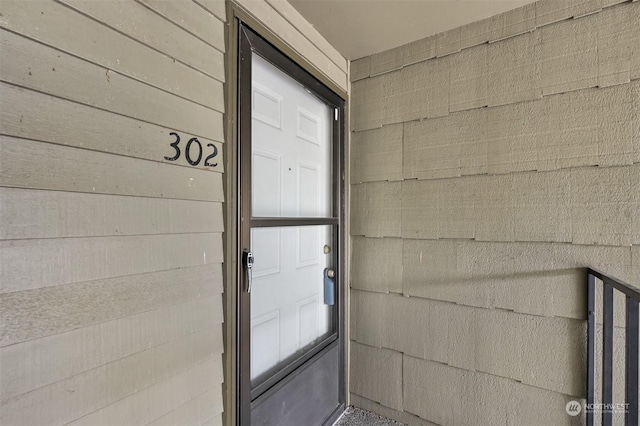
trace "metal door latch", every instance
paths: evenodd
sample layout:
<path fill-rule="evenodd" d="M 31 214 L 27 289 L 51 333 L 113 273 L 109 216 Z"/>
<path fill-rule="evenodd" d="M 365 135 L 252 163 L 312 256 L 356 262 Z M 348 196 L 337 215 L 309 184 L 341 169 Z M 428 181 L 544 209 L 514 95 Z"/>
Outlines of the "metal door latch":
<path fill-rule="evenodd" d="M 247 288 L 247 292 L 251 294 L 252 282 L 252 270 L 255 260 L 252 253 L 244 248 L 242 256 L 242 263 L 247 272 L 248 283 Z"/>

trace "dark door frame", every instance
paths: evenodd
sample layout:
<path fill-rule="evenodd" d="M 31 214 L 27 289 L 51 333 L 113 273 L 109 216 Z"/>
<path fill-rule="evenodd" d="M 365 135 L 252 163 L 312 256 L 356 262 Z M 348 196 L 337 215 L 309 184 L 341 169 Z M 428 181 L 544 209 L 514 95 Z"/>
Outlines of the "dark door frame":
<path fill-rule="evenodd" d="M 238 19 L 237 24 L 237 100 L 236 107 L 237 121 L 236 125 L 237 143 L 235 149 L 235 173 L 238 192 L 236 196 L 237 216 L 235 255 L 235 292 L 236 337 L 235 376 L 227 375 L 226 380 L 234 378 L 236 398 L 235 404 L 236 424 L 250 425 L 252 400 L 266 398 L 295 377 L 314 361 L 313 357 L 337 346 L 340 354 L 339 375 L 339 407 L 326 418 L 324 422 L 332 422 L 342 410 L 346 401 L 345 376 L 345 296 L 347 280 L 344 275 L 346 255 L 345 227 L 346 223 L 345 206 L 345 100 L 249 27 L 246 23 Z M 240 261 L 243 249 L 250 247 L 250 227 L 262 226 L 295 225 L 332 225 L 336 231 L 337 250 L 336 279 L 338 287 L 338 307 L 333 318 L 336 332 L 324 340 L 311 351 L 296 359 L 282 371 L 252 391 L 250 377 L 250 314 L 249 309 L 250 295 L 246 290 L 246 272 Z M 243 171 L 251 170 L 250 150 L 251 146 L 251 108 L 246 106 L 251 104 L 251 52 L 258 54 L 302 84 L 332 107 L 335 112 L 332 135 L 334 172 L 333 177 L 333 213 L 331 218 L 280 218 L 274 219 L 252 218 L 250 213 L 251 193 L 250 180 L 243 176 Z"/>

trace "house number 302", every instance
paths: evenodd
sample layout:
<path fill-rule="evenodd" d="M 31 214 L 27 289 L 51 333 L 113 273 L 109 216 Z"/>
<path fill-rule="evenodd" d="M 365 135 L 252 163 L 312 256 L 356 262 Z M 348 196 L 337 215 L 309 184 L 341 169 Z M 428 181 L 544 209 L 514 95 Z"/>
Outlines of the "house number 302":
<path fill-rule="evenodd" d="M 185 158 L 190 165 L 195 166 L 199 165 L 202 159 L 203 153 L 203 147 L 199 140 L 195 137 L 192 137 L 186 144 L 184 151 Z M 175 141 L 169 145 L 175 150 L 175 155 L 172 157 L 165 156 L 164 158 L 169 161 L 175 161 L 179 159 L 182 153 L 179 145 L 181 138 L 177 133 L 171 131 L 170 135 L 174 137 Z M 218 163 L 211 163 L 208 161 L 218 156 L 218 149 L 214 144 L 210 143 L 206 146 L 212 148 L 213 152 L 204 159 L 204 167 L 216 167 Z M 198 152 L 195 160 L 193 157 L 194 151 Z M 193 144 L 197 146 L 196 148 L 192 148 Z"/>

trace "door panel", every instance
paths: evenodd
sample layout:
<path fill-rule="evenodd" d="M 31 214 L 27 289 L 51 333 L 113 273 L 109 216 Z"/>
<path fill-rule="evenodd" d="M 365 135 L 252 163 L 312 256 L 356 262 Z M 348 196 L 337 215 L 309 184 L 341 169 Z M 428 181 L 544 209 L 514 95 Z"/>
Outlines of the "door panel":
<path fill-rule="evenodd" d="M 281 196 L 282 192 L 281 177 L 281 164 L 282 166 L 281 154 L 263 149 L 254 148 L 252 162 L 253 169 L 252 178 L 252 196 L 253 216 L 262 217 L 276 217 L 281 216 Z"/>
<path fill-rule="evenodd" d="M 333 252 L 324 253 L 323 246 L 332 247 L 333 226 L 298 226 L 257 228 L 252 229 L 252 241 L 251 246 L 255 261 L 252 273 L 251 308 L 251 377 L 253 385 L 264 381 L 264 373 L 271 373 L 280 365 L 284 366 L 290 364 L 291 360 L 301 355 L 315 343 L 327 337 L 335 331 L 331 321 L 333 306 L 324 305 L 324 269 L 333 267 Z"/>
<path fill-rule="evenodd" d="M 252 56 L 252 86 L 253 100 L 252 113 L 253 187 L 253 205 L 252 216 L 257 217 L 329 217 L 333 214 L 331 199 L 332 169 L 331 129 L 333 109 L 294 80 L 255 53 Z M 262 93 L 268 93 L 269 101 L 264 100 L 267 96 Z"/>
<path fill-rule="evenodd" d="M 254 52 L 251 56 L 252 66 L 252 124 L 251 146 L 252 158 L 252 217 L 326 217 L 332 215 L 332 174 L 331 121 L 333 108 L 311 93 L 299 83 Z M 324 253 L 324 247 L 332 247 L 332 225 L 251 228 L 251 246 L 255 261 L 252 272 L 251 313 L 251 380 L 253 385 L 258 385 L 322 339 L 336 331 L 330 320 L 333 306 L 324 305 L 324 270 L 335 265 L 335 250 Z"/>
<path fill-rule="evenodd" d="M 331 416 L 339 409 L 336 403 L 339 399 L 339 384 L 340 352 L 337 344 L 333 344 L 319 354 L 316 362 L 307 368 L 303 368 L 285 387 L 277 388 L 273 393 L 263 400 L 259 399 L 254 402 L 251 412 L 251 426 L 261 425 L 268 426 L 306 426 L 321 425 L 325 423 L 331 424 Z"/>

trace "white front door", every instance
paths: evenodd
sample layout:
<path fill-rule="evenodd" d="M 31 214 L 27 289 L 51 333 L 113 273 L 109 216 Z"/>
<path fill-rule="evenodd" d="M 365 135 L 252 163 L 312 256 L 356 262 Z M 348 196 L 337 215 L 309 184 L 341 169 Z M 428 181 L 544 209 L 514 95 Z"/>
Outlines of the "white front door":
<path fill-rule="evenodd" d="M 253 57 L 252 112 L 252 217 L 328 217 L 332 215 L 331 194 L 332 177 L 330 132 L 333 109 L 306 90 L 300 84 L 254 53 Z M 324 304 L 324 268 L 332 268 L 331 226 L 288 226 L 251 228 L 251 246 L 255 261 L 252 274 L 251 311 L 251 379 L 256 380 L 322 337 L 329 331 L 329 306 Z"/>
<path fill-rule="evenodd" d="M 344 347 L 341 332 L 343 326 L 340 290 L 341 219 L 343 215 L 340 195 L 342 190 L 340 124 L 344 101 L 246 27 L 241 27 L 239 64 L 240 196 L 240 231 L 239 254 L 243 261 L 239 291 L 240 354 L 239 359 L 239 407 L 241 424 L 282 425 L 311 425 L 330 423 L 344 407 L 343 371 Z"/>

